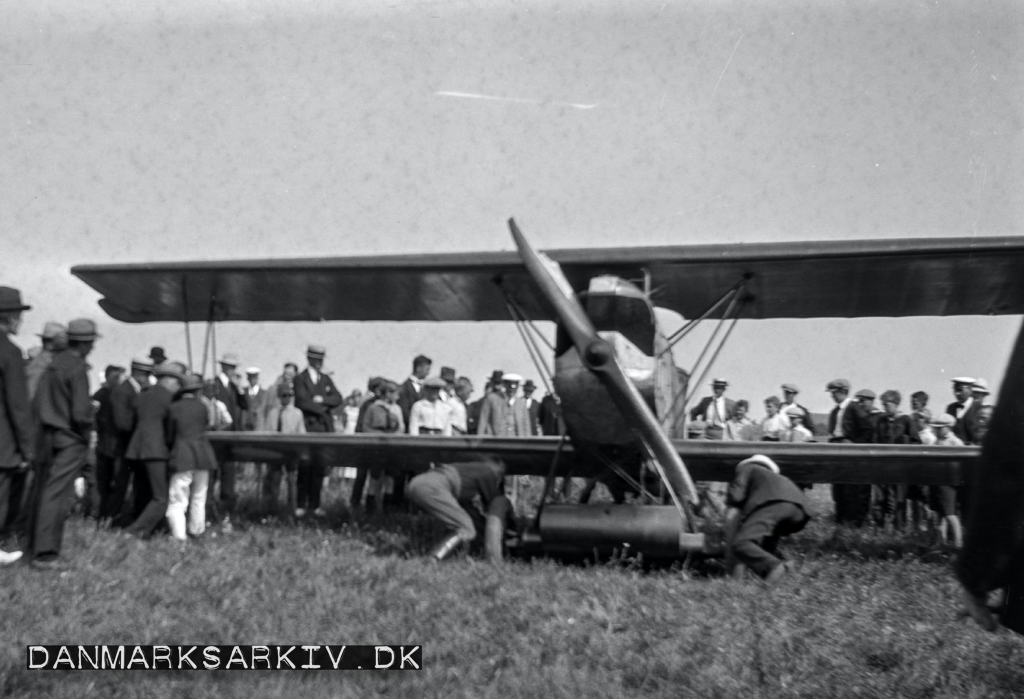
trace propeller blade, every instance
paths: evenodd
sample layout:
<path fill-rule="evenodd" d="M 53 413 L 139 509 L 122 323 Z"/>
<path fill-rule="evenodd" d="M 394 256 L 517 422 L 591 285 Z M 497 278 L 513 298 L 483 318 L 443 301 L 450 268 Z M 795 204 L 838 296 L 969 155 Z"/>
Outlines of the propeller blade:
<path fill-rule="evenodd" d="M 682 461 L 665 432 L 636 387 L 628 377 L 618 361 L 610 344 L 599 336 L 558 264 L 532 248 L 513 220 L 509 219 L 511 232 L 527 270 L 555 309 L 559 319 L 587 367 L 599 377 L 627 422 L 640 436 L 664 470 L 668 485 L 678 498 L 684 498 L 693 504 L 699 503 L 696 489 Z"/>

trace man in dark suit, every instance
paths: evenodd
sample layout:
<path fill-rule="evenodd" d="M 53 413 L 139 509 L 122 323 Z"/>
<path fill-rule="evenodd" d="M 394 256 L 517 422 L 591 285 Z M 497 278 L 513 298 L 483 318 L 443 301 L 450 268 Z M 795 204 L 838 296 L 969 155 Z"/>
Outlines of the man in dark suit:
<path fill-rule="evenodd" d="M 92 399 L 98 407 L 95 415 L 97 439 L 95 448 L 96 460 L 94 483 L 86 483 L 94 489 L 87 496 L 92 515 L 98 518 L 101 524 L 109 507 L 109 501 L 113 489 L 117 452 L 118 433 L 114 420 L 111 398 L 113 390 L 119 385 L 124 371 L 123 367 L 108 365 L 105 370 L 105 382 L 93 395 Z"/>
<path fill-rule="evenodd" d="M 248 398 L 235 381 L 235 372 L 239 362 L 236 354 L 226 352 L 219 361 L 221 370 L 215 380 L 215 399 L 224 403 L 232 419 L 230 431 L 243 431 L 243 413 L 248 407 Z M 230 516 L 234 511 L 237 500 L 236 492 L 237 462 L 225 462 L 220 464 L 219 472 L 220 488 L 220 517 L 226 529 L 230 531 Z"/>
<path fill-rule="evenodd" d="M 143 390 L 150 387 L 150 377 L 153 369 L 152 362 L 146 358 L 134 358 L 131 363 L 129 377 L 111 390 L 110 399 L 112 416 L 117 437 L 114 464 L 114 483 L 105 511 L 101 512 L 101 517 L 116 525 L 124 523 L 118 521 L 121 515 L 129 484 L 133 482 L 134 498 L 133 511 L 128 523 L 139 516 L 149 499 L 147 480 L 141 463 L 130 461 L 124 456 L 136 424 L 136 411 L 138 397 Z"/>
<path fill-rule="evenodd" d="M 541 404 L 539 400 L 531 398 L 536 389 L 535 383 L 531 380 L 527 380 L 523 385 L 523 400 L 528 416 L 528 420 L 530 431 L 530 436 L 537 436 L 541 435 L 540 424 Z"/>
<path fill-rule="evenodd" d="M 23 311 L 32 308 L 22 303 L 20 291 L 9 287 L 0 287 L 0 531 L 6 530 L 19 518 L 26 473 L 35 459 L 35 439 L 24 360 L 21 350 L 9 340 L 9 335 L 16 335 L 21 325 Z M 0 564 L 12 563 L 21 557 L 21 551 L 7 551 L 0 549 Z M 12 537 L 15 532 L 5 532 Z"/>
<path fill-rule="evenodd" d="M 809 505 L 801 490 L 789 479 L 780 475 L 779 467 L 767 456 L 755 455 L 737 464 L 736 476 L 728 488 L 726 502 L 731 509 L 726 513 L 730 531 L 728 538 L 729 553 L 770 585 L 776 582 L 789 570 L 775 553 L 778 540 L 782 537 L 802 530 L 810 518 L 808 514 Z"/>
<path fill-rule="evenodd" d="M 978 412 L 981 403 L 973 397 L 972 391 L 975 382 L 974 378 L 962 377 L 953 378 L 953 393 L 956 400 L 947 406 L 946 413 L 956 418 L 956 424 L 953 430 L 954 434 L 966 444 L 979 444 L 977 432 Z"/>
<path fill-rule="evenodd" d="M 307 350 L 308 367 L 296 377 L 294 384 L 295 404 L 302 412 L 307 433 L 334 433 L 334 423 L 331 410 L 342 404 L 343 398 L 330 377 L 322 372 L 322 368 L 326 350 L 322 346 L 310 345 Z M 321 505 L 321 488 L 327 466 L 320 452 L 314 450 L 308 465 L 300 466 L 297 481 L 297 503 L 296 516 L 303 516 L 308 509 L 318 516 L 326 514 Z"/>
<path fill-rule="evenodd" d="M 401 409 L 407 432 L 409 426 L 411 409 L 413 404 L 424 397 L 423 392 L 423 382 L 429 374 L 432 363 L 431 359 L 423 355 L 419 355 L 414 358 L 412 373 L 400 387 L 397 403 Z"/>
<path fill-rule="evenodd" d="M 724 436 L 724 426 L 727 421 L 733 418 L 735 409 L 735 402 L 723 396 L 729 383 L 723 378 L 716 378 L 711 383 L 713 395 L 702 398 L 694 409 L 690 411 L 690 420 L 700 420 L 706 423 L 705 439 L 721 440 Z"/>
<path fill-rule="evenodd" d="M 168 462 L 170 454 L 167 429 L 170 419 L 170 409 L 173 399 L 183 380 L 187 369 L 182 363 L 166 361 L 154 370 L 158 385 L 146 389 L 139 395 L 136 406 L 136 425 L 126 452 L 126 458 L 143 464 L 144 476 L 148 485 L 149 500 L 134 522 L 126 528 L 127 532 L 141 539 L 147 538 L 166 516 L 168 501 Z"/>
<path fill-rule="evenodd" d="M 67 504 L 74 492 L 74 482 L 80 475 L 87 456 L 94 423 L 94 419 L 88 383 L 88 366 L 85 360 L 99 335 L 94 322 L 87 319 L 75 319 L 68 324 L 68 348 L 56 354 L 40 379 L 34 401 L 34 407 L 42 428 L 43 457 L 37 460 L 30 531 L 30 542 L 33 554 L 32 565 L 43 570 L 60 568 L 59 558 L 64 524 L 68 511 Z"/>
<path fill-rule="evenodd" d="M 827 389 L 836 404 L 829 416 L 828 428 L 829 442 L 838 443 L 868 443 L 872 440 L 873 430 L 870 415 L 849 395 L 850 383 L 845 379 L 837 379 L 827 384 Z M 835 483 L 832 487 L 836 522 L 850 522 L 858 525 L 863 524 L 869 514 L 871 485 Z"/>

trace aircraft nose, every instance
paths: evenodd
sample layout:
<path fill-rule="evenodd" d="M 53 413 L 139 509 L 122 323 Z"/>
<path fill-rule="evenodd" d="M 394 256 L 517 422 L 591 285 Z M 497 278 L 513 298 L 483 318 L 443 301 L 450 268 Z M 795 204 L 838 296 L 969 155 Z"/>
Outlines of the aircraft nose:
<path fill-rule="evenodd" d="M 595 339 L 586 346 L 584 358 L 589 368 L 594 369 L 598 369 L 604 367 L 613 357 L 612 349 L 607 341 L 600 339 Z"/>

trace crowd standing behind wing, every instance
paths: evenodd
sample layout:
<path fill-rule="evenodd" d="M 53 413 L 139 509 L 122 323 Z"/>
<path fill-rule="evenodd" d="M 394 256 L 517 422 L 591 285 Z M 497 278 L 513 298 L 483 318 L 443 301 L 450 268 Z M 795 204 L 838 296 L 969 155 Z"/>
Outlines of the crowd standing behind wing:
<path fill-rule="evenodd" d="M 262 386 L 257 366 L 239 372 L 239 357 L 231 352 L 220 356 L 218 375 L 206 382 L 157 347 L 131 361 L 128 368 L 107 366 L 102 386 L 90 396 L 87 357 L 100 336 L 94 321 L 47 322 L 40 333 L 41 345 L 25 358 L 8 336 L 19 332 L 24 305 L 17 290 L 0 286 L 0 525 L 0 565 L 24 556 L 38 569 L 60 568 L 63 524 L 76 493 L 85 492 L 86 515 L 144 540 L 165 526 L 177 540 L 203 535 L 209 521 L 230 532 L 242 464 L 216 462 L 206 431 L 266 431 L 287 434 L 321 433 L 406 434 L 421 437 L 472 435 L 521 438 L 564 433 L 558 398 L 552 393 L 535 400 L 536 383 L 512 372 L 494 370 L 475 401 L 473 382 L 446 365 L 432 377 L 432 359 L 420 354 L 412 360 L 412 374 L 401 382 L 373 376 L 362 394 L 358 389 L 344 395 L 324 367 L 327 348 L 310 344 L 305 369 L 289 361 L 269 387 Z M 801 391 L 794 383 L 781 383 L 780 395 L 752 401 L 765 407 L 764 418 L 750 417 L 751 400 L 728 397 L 729 381 L 717 377 L 689 413 L 688 436 L 714 440 L 948 445 L 979 444 L 991 414 L 985 380 L 958 376 L 952 383 L 954 401 L 935 414 L 928 410 L 929 396 L 919 391 L 910 395 L 910 414 L 901 413 L 902 394 L 885 389 L 876 408 L 876 393 L 866 388 L 851 394 L 850 382 L 840 377 L 825 386 L 835 405 L 820 425 L 797 399 Z M 479 513 L 469 501 L 492 500 L 504 473 L 493 467 L 471 472 L 459 466 L 417 474 L 393 476 L 374 464 L 332 464 L 314 450 L 288 464 L 252 465 L 266 506 L 278 507 L 282 476 L 287 482 L 287 508 L 295 517 L 324 516 L 323 487 L 330 467 L 353 467 L 352 507 L 365 507 L 379 511 L 386 502 L 401 503 L 407 490 L 412 502 L 453 530 L 434 553 L 441 558 L 469 542 Z M 964 506 L 955 487 L 832 485 L 836 521 L 898 529 L 933 515 L 943 535 L 958 545 L 962 536 L 959 515 Z M 755 483 L 786 490 L 788 501 L 806 510 L 803 499 L 775 478 L 777 467 L 766 456 L 744 463 L 731 489 L 717 489 L 727 505 L 743 510 L 735 555 L 764 578 L 780 575 L 772 541 L 801 527 L 804 519 L 792 509 L 776 517 L 749 509 Z"/>

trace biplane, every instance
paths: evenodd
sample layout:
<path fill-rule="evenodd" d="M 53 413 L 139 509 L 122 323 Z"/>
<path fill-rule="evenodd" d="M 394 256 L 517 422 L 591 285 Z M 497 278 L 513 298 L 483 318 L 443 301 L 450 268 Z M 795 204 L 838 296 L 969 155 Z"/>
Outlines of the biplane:
<path fill-rule="evenodd" d="M 104 297 L 99 304 L 113 318 L 127 323 L 217 321 L 512 321 L 535 358 L 548 342 L 533 323 L 556 322 L 550 385 L 560 402 L 566 428 L 565 436 L 526 439 L 473 436 L 448 437 L 368 434 L 287 436 L 270 433 L 225 432 L 210 434 L 222 460 L 275 461 L 318 450 L 338 463 L 375 463 L 393 471 L 428 468 L 431 463 L 500 461 L 508 474 L 544 475 L 546 486 L 540 508 L 518 543 L 545 552 L 608 550 L 626 545 L 652 556 L 678 556 L 706 545 L 697 529 L 695 481 L 729 481 L 736 463 L 756 451 L 769 455 L 792 480 L 810 483 L 857 483 L 960 484 L 980 453 L 978 448 L 842 444 L 751 443 L 684 439 L 688 386 L 702 383 L 677 368 L 671 348 L 700 322 L 719 321 L 691 374 L 706 356 L 704 376 L 739 319 L 1024 314 L 1024 239 L 1014 237 L 739 244 L 535 251 L 512 220 L 508 221 L 518 252 L 398 255 L 363 257 L 75 266 L 71 271 Z M 662 506 L 554 504 L 550 495 L 557 477 L 596 477 L 610 472 L 644 490 L 644 474 L 655 474 Z M 667 336 L 654 313 L 656 304 L 689 319 L 679 331 Z M 495 510 L 487 519 L 492 556 L 499 537 L 492 531 L 507 513 Z"/>

